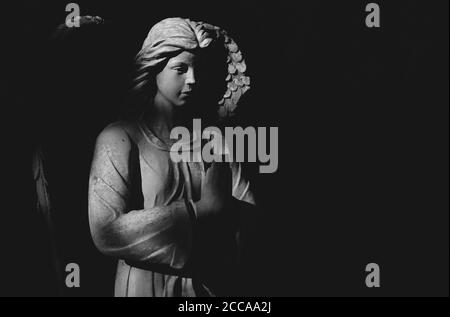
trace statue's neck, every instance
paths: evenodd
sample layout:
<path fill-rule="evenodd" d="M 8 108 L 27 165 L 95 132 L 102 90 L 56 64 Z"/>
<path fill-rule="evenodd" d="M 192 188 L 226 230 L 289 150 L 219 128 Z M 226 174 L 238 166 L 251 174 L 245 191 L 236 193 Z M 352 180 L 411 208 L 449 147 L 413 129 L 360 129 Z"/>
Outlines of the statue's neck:
<path fill-rule="evenodd" d="M 167 144 L 174 142 L 170 138 L 170 133 L 173 128 L 179 126 L 183 126 L 189 129 L 192 125 L 192 122 L 188 122 L 190 119 L 185 112 L 185 107 L 177 107 L 157 95 L 153 100 L 153 104 L 148 107 L 149 110 L 145 112 L 143 118 L 145 123 L 152 131 L 156 136 Z"/>

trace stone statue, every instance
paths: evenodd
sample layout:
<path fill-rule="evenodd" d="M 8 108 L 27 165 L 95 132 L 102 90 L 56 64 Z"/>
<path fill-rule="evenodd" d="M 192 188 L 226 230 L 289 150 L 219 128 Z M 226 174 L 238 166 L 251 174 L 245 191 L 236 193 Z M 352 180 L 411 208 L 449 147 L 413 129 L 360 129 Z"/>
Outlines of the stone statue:
<path fill-rule="evenodd" d="M 153 26 L 136 58 L 137 67 L 134 90 L 139 109 L 133 117 L 108 125 L 97 138 L 89 182 L 89 221 L 93 240 L 97 248 L 104 254 L 118 259 L 114 296 L 232 296 L 237 294 L 238 282 L 236 275 L 238 269 L 241 231 L 240 221 L 245 213 L 253 208 L 255 201 L 249 181 L 245 179 L 240 163 L 173 162 L 170 158 L 171 145 L 175 142 L 170 137 L 170 130 L 176 126 L 191 127 L 193 118 L 200 118 L 210 123 L 219 118 L 224 118 L 232 114 L 240 98 L 250 87 L 249 77 L 245 76 L 246 64 L 238 47 L 225 31 L 212 25 L 181 18 L 167 18 Z"/>

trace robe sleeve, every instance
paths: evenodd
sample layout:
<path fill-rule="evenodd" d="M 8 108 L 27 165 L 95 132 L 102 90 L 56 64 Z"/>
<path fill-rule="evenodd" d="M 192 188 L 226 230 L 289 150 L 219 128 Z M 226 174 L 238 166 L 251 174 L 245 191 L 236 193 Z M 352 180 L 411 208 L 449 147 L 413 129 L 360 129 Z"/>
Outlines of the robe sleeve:
<path fill-rule="evenodd" d="M 255 205 L 255 198 L 251 188 L 250 182 L 243 176 L 241 163 L 233 162 L 231 163 L 232 177 L 233 181 L 232 182 L 233 186 L 232 190 L 232 194 L 234 198 L 240 201 L 243 201 L 251 205 Z"/>
<path fill-rule="evenodd" d="M 251 185 L 248 179 L 243 174 L 241 163 L 234 162 L 231 163 L 232 177 L 232 182 L 233 186 L 232 191 L 233 200 L 232 204 L 233 212 L 237 217 L 237 229 L 235 237 L 238 249 L 238 258 L 242 261 L 246 256 L 247 251 L 250 246 L 250 242 L 251 238 L 254 234 L 255 229 L 254 225 L 256 216 L 256 204 L 255 197 L 252 191 Z"/>
<path fill-rule="evenodd" d="M 163 265 L 173 269 L 182 269 L 187 263 L 190 253 L 192 241 L 192 228 L 195 215 L 190 202 L 183 200 L 176 201 L 166 206 L 158 206 L 146 209 L 134 210 L 130 209 L 130 203 L 133 192 L 133 156 L 140 155 L 132 150 L 133 144 L 126 132 L 119 126 L 112 125 L 106 128 L 99 136 L 97 140 L 89 181 L 89 220 L 92 238 L 96 246 L 103 254 L 134 262 L 143 262 L 149 264 Z"/>

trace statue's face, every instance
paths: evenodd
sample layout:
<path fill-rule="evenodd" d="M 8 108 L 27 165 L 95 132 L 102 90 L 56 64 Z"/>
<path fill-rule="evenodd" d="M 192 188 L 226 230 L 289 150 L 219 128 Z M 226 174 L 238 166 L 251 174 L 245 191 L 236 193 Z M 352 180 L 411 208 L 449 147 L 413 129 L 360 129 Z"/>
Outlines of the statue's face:
<path fill-rule="evenodd" d="M 181 106 L 187 103 L 192 97 L 196 86 L 195 67 L 194 63 L 196 55 L 188 51 L 183 51 L 179 54 L 169 59 L 165 67 L 156 77 L 157 92 L 156 96 L 167 102 L 173 106 Z"/>

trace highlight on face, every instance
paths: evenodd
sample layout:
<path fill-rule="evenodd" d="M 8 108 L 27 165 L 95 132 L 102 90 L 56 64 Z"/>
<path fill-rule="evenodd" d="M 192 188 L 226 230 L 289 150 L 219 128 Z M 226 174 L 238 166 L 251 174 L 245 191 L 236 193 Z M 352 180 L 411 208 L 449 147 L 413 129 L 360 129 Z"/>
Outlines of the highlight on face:
<path fill-rule="evenodd" d="M 157 90 L 155 100 L 160 100 L 172 106 L 181 106 L 187 103 L 192 97 L 195 91 L 197 82 L 196 55 L 192 52 L 185 50 L 168 60 L 161 72 L 156 75 L 156 82 Z"/>

